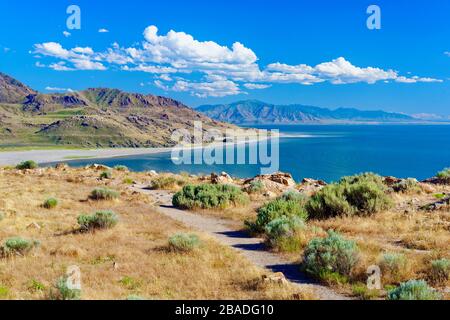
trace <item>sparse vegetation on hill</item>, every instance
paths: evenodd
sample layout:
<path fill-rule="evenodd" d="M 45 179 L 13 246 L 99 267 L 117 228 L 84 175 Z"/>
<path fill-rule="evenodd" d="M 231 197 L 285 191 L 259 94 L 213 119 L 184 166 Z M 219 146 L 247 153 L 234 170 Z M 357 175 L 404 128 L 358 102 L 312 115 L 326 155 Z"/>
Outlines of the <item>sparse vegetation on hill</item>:
<path fill-rule="evenodd" d="M 18 81 L 0 72 L 0 117 L 1 121 L 0 136 L 0 147 L 21 146 L 48 147 L 52 146 L 79 147 L 150 147 L 172 146 L 176 143 L 170 139 L 173 130 L 178 128 L 193 129 L 194 121 L 201 121 L 204 128 L 231 128 L 231 125 L 213 120 L 191 109 L 179 102 L 170 98 L 124 92 L 116 89 L 100 88 L 62 94 L 40 94 L 27 87 Z"/>

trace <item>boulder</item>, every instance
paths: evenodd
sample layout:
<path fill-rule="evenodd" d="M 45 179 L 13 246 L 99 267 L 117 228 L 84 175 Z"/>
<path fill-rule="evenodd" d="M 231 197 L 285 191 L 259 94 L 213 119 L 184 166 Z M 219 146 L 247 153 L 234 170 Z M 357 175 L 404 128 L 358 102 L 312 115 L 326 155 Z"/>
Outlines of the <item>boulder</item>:
<path fill-rule="evenodd" d="M 295 188 L 296 184 L 291 175 L 287 173 L 278 172 L 273 174 L 259 175 L 253 178 L 245 180 L 243 184 L 245 189 L 249 187 L 252 181 L 261 181 L 263 184 L 266 191 L 274 192 L 278 193 L 288 191 L 286 190 Z"/>
<path fill-rule="evenodd" d="M 281 272 L 277 272 L 271 275 L 263 275 L 262 278 L 263 282 L 266 283 L 273 283 L 281 285 L 287 285 L 288 283 L 283 273 Z"/>
<path fill-rule="evenodd" d="M 391 176 L 388 176 L 384 177 L 383 181 L 386 185 L 390 187 L 394 185 L 395 184 L 399 183 L 402 179 Z"/>
<path fill-rule="evenodd" d="M 225 172 L 223 172 L 219 175 L 215 174 L 216 173 L 211 173 L 211 178 L 210 176 L 211 182 L 211 183 L 216 184 L 226 184 L 233 183 L 233 180 L 230 175 Z"/>
<path fill-rule="evenodd" d="M 109 167 L 101 164 L 91 164 L 93 165 L 89 165 L 85 167 L 87 169 L 91 169 L 101 171 L 99 170 L 103 171 L 106 171 L 111 170 L 113 169 Z"/>
<path fill-rule="evenodd" d="M 55 165 L 55 169 L 60 170 L 65 170 L 69 168 L 69 166 L 65 163 L 58 163 Z"/>

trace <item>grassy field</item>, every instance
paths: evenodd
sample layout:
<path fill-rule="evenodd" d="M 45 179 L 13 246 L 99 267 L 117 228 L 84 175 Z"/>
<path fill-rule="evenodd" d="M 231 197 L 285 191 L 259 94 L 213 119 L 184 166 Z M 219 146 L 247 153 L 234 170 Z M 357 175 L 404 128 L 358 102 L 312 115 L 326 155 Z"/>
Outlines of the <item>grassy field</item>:
<path fill-rule="evenodd" d="M 131 180 L 149 181 L 150 177 L 145 174 L 131 173 L 115 170 L 111 179 L 99 180 L 100 171 L 83 169 L 58 170 L 54 169 L 36 169 L 25 173 L 18 170 L 0 170 L 0 203 L 2 218 L 0 222 L 0 238 L 2 242 L 11 237 L 19 237 L 38 240 L 41 244 L 26 254 L 0 258 L 0 299 L 48 299 L 58 279 L 65 274 L 67 267 L 77 265 L 81 268 L 82 290 L 81 299 L 126 299 L 131 296 L 154 299 L 291 299 L 298 290 L 289 286 L 262 283 L 261 277 L 266 272 L 255 267 L 231 249 L 219 245 L 202 233 L 197 233 L 202 244 L 192 252 L 182 253 L 169 250 L 168 238 L 176 233 L 192 231 L 158 213 L 152 209 L 152 198 L 127 190 Z M 84 233 L 78 232 L 77 217 L 81 214 L 90 214 L 100 210 L 113 210 L 119 217 L 119 223 L 113 228 Z M 108 187 L 121 193 L 118 200 L 97 201 L 88 197 L 95 187 Z M 43 204 L 49 197 L 57 199 L 58 204 L 53 209 L 46 209 Z M 308 297 L 307 293 L 300 293 L 301 296 Z"/>

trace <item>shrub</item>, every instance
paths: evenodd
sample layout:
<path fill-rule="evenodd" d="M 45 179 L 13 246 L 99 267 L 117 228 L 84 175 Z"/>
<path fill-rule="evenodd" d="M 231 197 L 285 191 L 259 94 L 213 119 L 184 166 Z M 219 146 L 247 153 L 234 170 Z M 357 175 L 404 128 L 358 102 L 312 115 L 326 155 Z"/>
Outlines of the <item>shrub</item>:
<path fill-rule="evenodd" d="M 249 185 L 248 189 L 247 189 L 249 193 L 260 193 L 264 191 L 265 187 L 263 182 L 259 180 L 252 180 L 249 184 Z"/>
<path fill-rule="evenodd" d="M 116 199 L 119 197 L 119 193 L 116 191 L 106 188 L 95 188 L 91 193 L 90 198 L 96 200 L 111 200 Z"/>
<path fill-rule="evenodd" d="M 327 238 L 315 238 L 309 242 L 303 256 L 303 265 L 306 271 L 315 277 L 322 278 L 324 274 L 335 273 L 345 276 L 349 276 L 358 259 L 359 254 L 359 250 L 355 242 L 345 239 L 339 234 L 333 231 L 329 231 Z"/>
<path fill-rule="evenodd" d="M 267 240 L 267 245 L 270 247 L 279 249 L 281 251 L 288 251 L 290 252 L 299 249 L 300 243 L 295 236 L 298 232 L 305 228 L 304 220 L 303 220 L 297 216 L 283 216 L 269 222 L 265 227 L 265 233 Z"/>
<path fill-rule="evenodd" d="M 91 215 L 80 215 L 77 220 L 81 230 L 84 231 L 99 229 L 105 229 L 114 227 L 118 222 L 118 216 L 112 211 L 99 211 Z"/>
<path fill-rule="evenodd" d="M 38 165 L 35 161 L 29 160 L 22 162 L 16 166 L 16 169 L 22 170 L 29 169 L 34 169 L 38 167 Z"/>
<path fill-rule="evenodd" d="M 398 281 L 401 271 L 405 269 L 407 264 L 407 261 L 404 255 L 400 254 L 392 253 L 386 253 L 382 255 L 382 256 L 379 263 L 380 267 L 383 272 L 383 274 L 387 274 L 393 277 L 394 281 Z"/>
<path fill-rule="evenodd" d="M 128 167 L 124 165 L 117 165 L 113 167 L 115 168 L 114 169 L 118 171 L 129 171 Z"/>
<path fill-rule="evenodd" d="M 222 184 L 215 185 L 211 184 L 201 184 L 199 185 L 188 185 L 183 187 L 183 189 L 175 194 L 172 201 L 174 206 L 179 208 L 186 209 L 202 208 L 203 209 L 223 209 L 232 206 L 242 205 L 248 203 L 248 197 L 238 187 L 230 185 Z"/>
<path fill-rule="evenodd" d="M 339 185 L 335 184 L 331 184 L 326 186 L 314 195 L 311 198 L 306 205 L 306 209 L 310 217 L 318 219 L 323 219 L 331 217 L 352 215 L 355 209 L 348 202 L 345 198 L 343 188 Z"/>
<path fill-rule="evenodd" d="M 58 204 L 58 200 L 55 198 L 49 198 L 44 201 L 43 206 L 44 208 L 49 209 L 55 208 Z"/>
<path fill-rule="evenodd" d="M 79 300 L 81 297 L 81 290 L 79 289 L 75 289 L 69 288 L 68 284 L 67 283 L 67 277 L 65 276 L 59 279 L 55 285 L 55 287 L 56 291 L 52 290 L 50 293 L 50 299 L 55 300 Z"/>
<path fill-rule="evenodd" d="M 306 204 L 306 203 L 308 199 L 304 194 L 294 191 L 288 191 L 282 194 L 281 198 L 287 201 L 296 201 L 302 204 L 302 205 Z"/>
<path fill-rule="evenodd" d="M 110 171 L 103 171 L 100 175 L 100 179 L 112 179 L 112 172 Z"/>
<path fill-rule="evenodd" d="M 283 197 L 271 201 L 258 209 L 257 216 L 253 229 L 256 232 L 263 232 L 265 227 L 272 221 L 279 218 L 286 217 L 296 217 L 300 220 L 306 221 L 307 217 L 307 213 L 302 203 L 298 201 L 294 200 L 287 200 Z"/>
<path fill-rule="evenodd" d="M 397 287 L 389 291 L 388 294 L 388 300 L 441 300 L 441 295 L 437 291 L 430 287 L 428 285 L 425 280 L 411 280 L 402 283 Z"/>
<path fill-rule="evenodd" d="M 392 201 L 386 193 L 387 190 L 380 176 L 370 173 L 364 173 L 364 174 L 342 178 L 339 182 L 326 186 L 310 198 L 306 206 L 308 212 L 311 218 L 324 219 L 330 217 L 357 215 L 370 215 L 389 208 L 392 206 Z"/>
<path fill-rule="evenodd" d="M 5 241 L 2 247 L 2 251 L 4 255 L 8 255 L 17 254 L 21 255 L 25 254 L 35 247 L 39 245 L 39 242 L 35 240 L 31 240 L 25 239 L 18 237 L 12 237 L 14 238 L 10 238 Z"/>
<path fill-rule="evenodd" d="M 44 291 L 46 288 L 44 284 L 34 279 L 33 279 L 29 281 L 28 290 L 35 292 Z"/>
<path fill-rule="evenodd" d="M 194 234 L 179 233 L 172 236 L 168 239 L 169 247 L 170 249 L 174 251 L 187 252 L 191 251 L 198 247 L 200 245 L 200 241 L 198 237 Z"/>
<path fill-rule="evenodd" d="M 352 206 L 356 208 L 355 212 L 359 215 L 370 215 L 381 211 L 390 208 L 392 204 L 391 200 L 385 192 L 385 187 L 380 187 L 380 185 L 374 182 L 362 181 L 346 186 L 344 193 L 346 199 Z"/>
<path fill-rule="evenodd" d="M 183 186 L 187 183 L 184 179 L 180 179 L 173 176 L 161 176 L 152 180 L 148 188 L 152 190 L 163 190 L 167 189 L 168 190 Z"/>
<path fill-rule="evenodd" d="M 357 283 L 352 286 L 352 291 L 355 296 L 362 300 L 370 300 L 378 297 L 380 293 L 379 290 L 373 289 L 368 289 L 366 284 L 362 283 Z"/>
<path fill-rule="evenodd" d="M 134 182 L 134 180 L 130 178 L 126 177 L 128 178 L 124 178 L 123 181 L 124 184 L 133 184 Z"/>
<path fill-rule="evenodd" d="M 392 187 L 395 192 L 408 193 L 419 193 L 421 190 L 419 183 L 418 183 L 417 179 L 413 178 L 409 178 L 400 181 L 394 184 Z"/>
<path fill-rule="evenodd" d="M 439 172 L 438 172 L 436 176 L 442 181 L 440 182 L 446 183 L 450 183 L 450 168 L 445 168 L 445 169 Z"/>
<path fill-rule="evenodd" d="M 129 276 L 125 276 L 119 280 L 119 283 L 123 286 L 129 290 L 135 290 L 139 288 L 142 284 L 142 283 L 140 280 L 133 278 Z"/>
<path fill-rule="evenodd" d="M 0 299 L 2 299 L 8 297 L 9 293 L 9 288 L 8 288 L 5 286 L 0 285 Z"/>
<path fill-rule="evenodd" d="M 449 279 L 450 267 L 450 260 L 444 258 L 442 259 L 435 260 L 431 262 L 431 266 L 429 270 L 429 275 L 430 281 L 434 284 L 445 284 L 448 279 Z"/>

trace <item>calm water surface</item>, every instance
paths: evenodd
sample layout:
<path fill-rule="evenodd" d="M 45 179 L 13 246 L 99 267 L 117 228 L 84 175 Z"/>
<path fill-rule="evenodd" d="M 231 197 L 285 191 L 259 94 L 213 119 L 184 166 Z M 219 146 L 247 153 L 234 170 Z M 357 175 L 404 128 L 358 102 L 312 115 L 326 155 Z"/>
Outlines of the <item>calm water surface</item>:
<path fill-rule="evenodd" d="M 291 172 L 296 180 L 308 177 L 329 181 L 335 181 L 344 176 L 369 171 L 375 172 L 383 175 L 391 175 L 399 177 L 414 177 L 422 179 L 432 176 L 438 171 L 446 167 L 450 167 L 450 126 L 446 125 L 303 125 L 278 126 L 257 126 L 266 129 L 273 128 L 288 136 L 280 139 L 280 171 Z M 245 177 L 250 177 L 260 173 L 260 167 L 255 165 L 176 165 L 172 163 L 170 153 L 130 156 L 121 158 L 105 159 L 78 160 L 68 162 L 73 166 L 84 166 L 91 163 L 102 163 L 109 166 L 124 165 L 135 171 L 155 170 L 160 171 L 199 173 L 206 173 L 225 171 L 234 176 Z M 247 145 L 239 148 L 248 148 Z"/>

